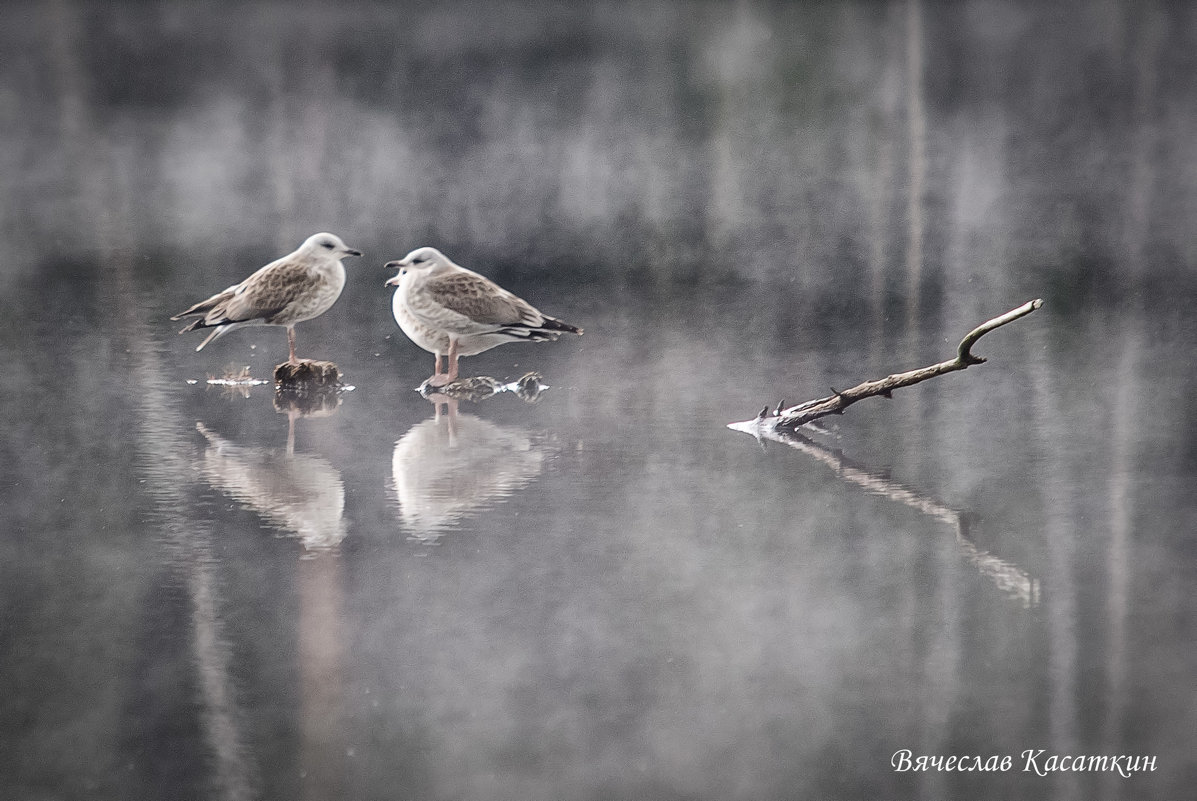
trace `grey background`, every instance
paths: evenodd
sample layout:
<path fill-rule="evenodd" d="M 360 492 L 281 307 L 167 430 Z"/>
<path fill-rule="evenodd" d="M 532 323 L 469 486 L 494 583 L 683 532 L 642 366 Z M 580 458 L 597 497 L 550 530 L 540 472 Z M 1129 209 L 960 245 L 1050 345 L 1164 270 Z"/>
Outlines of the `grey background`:
<path fill-rule="evenodd" d="M 0 782 L 12 798 L 1184 798 L 1197 779 L 1194 757 L 1194 373 L 1194 7 L 1184 3 L 50 3 L 8 4 L 0 30 L 0 213 L 4 438 L 0 439 Z M 536 406 L 505 396 L 463 408 L 454 434 L 411 389 L 431 372 L 432 357 L 405 340 L 390 318 L 383 263 L 427 243 L 586 330 L 583 339 L 503 348 L 464 361 L 467 371 L 512 379 L 533 368 L 553 387 Z M 331 416 L 294 420 L 294 456 L 268 387 L 243 396 L 204 387 L 228 369 L 266 378 L 286 347 L 279 329 L 234 332 L 198 354 L 167 317 L 285 252 L 321 229 L 364 251 L 337 306 L 298 329 L 301 354 L 335 360 L 355 387 Z M 823 440 L 881 482 L 870 491 L 809 451 L 757 444 L 724 426 L 784 397 L 796 401 L 948 357 L 969 327 L 1037 296 L 1045 308 L 980 341 L 987 364 L 852 409 Z M 1022 773 L 1020 752 L 1155 755 L 1156 771 L 1139 775 Z M 920 754 L 1013 755 L 1007 774 L 894 773 L 889 758 L 902 747 Z"/>

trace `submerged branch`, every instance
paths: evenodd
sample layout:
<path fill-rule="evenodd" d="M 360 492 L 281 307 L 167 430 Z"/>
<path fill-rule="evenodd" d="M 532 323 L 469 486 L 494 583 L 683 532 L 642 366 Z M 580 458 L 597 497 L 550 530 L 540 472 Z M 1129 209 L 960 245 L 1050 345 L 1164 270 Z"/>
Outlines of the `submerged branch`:
<path fill-rule="evenodd" d="M 434 386 L 431 379 L 426 380 L 416 390 L 427 399 L 466 400 L 477 403 L 501 393 L 510 392 L 526 402 L 532 403 L 538 400 L 541 393 L 549 388 L 542 380 L 541 374 L 535 372 L 529 372 L 516 381 L 505 383 L 489 376 L 480 376 L 460 378 L 442 386 Z"/>
<path fill-rule="evenodd" d="M 771 415 L 766 406 L 753 422 L 758 429 L 795 430 L 800 426 L 822 417 L 841 413 L 849 406 L 862 399 L 876 396 L 891 397 L 894 390 L 910 386 L 946 373 L 962 370 L 972 365 L 984 363 L 985 359 L 971 353 L 971 347 L 986 333 L 1026 315 L 1042 306 L 1042 299 L 1034 299 L 1013 310 L 979 325 L 967 334 L 958 345 L 956 358 L 930 366 L 888 376 L 882 379 L 867 381 L 842 392 L 832 389 L 833 395 L 783 409 L 781 403 Z M 730 427 L 743 428 L 745 422 Z"/>

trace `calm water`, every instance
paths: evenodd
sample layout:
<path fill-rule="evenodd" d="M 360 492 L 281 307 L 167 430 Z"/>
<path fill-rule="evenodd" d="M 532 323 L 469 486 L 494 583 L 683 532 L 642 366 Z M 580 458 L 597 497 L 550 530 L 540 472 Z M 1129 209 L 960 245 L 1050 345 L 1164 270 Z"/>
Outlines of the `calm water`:
<path fill-rule="evenodd" d="M 1194 345 L 1197 111 L 1190 102 L 1197 22 L 1190 7 L 1119 2 L 1040 7 L 1009 3 L 305 5 L 58 4 L 15 6 L 0 30 L 0 154 L 7 176 L 0 193 L 4 450 L 0 465 L 0 784 L 5 798 L 866 799 L 1180 799 L 1197 784 L 1197 539 Z M 431 243 L 587 332 L 553 344 L 507 346 L 463 361 L 465 372 L 512 379 L 535 369 L 551 388 L 534 404 L 506 394 L 440 414 L 414 391 L 433 365 L 393 324 L 382 262 Z M 363 251 L 335 308 L 297 329 L 301 354 L 336 361 L 354 388 L 317 415 L 289 414 L 268 385 L 239 391 L 206 384 L 229 373 L 265 378 L 287 352 L 282 329 L 236 331 L 200 352 L 166 318 L 320 231 L 332 230 Z M 988 363 L 856 406 L 807 439 L 760 442 L 725 427 L 770 407 L 948 358 L 969 328 L 1037 296 L 1045 307 L 979 341 Z M 1155 757 L 1151 773 L 1026 772 L 1022 751 Z M 895 772 L 890 759 L 903 748 L 917 755 L 1012 756 L 1006 773 Z"/>

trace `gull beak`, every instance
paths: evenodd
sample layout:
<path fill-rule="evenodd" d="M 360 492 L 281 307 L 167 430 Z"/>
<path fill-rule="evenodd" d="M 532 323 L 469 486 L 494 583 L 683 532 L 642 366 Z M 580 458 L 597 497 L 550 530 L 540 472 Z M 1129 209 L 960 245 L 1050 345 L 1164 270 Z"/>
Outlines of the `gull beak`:
<path fill-rule="evenodd" d="M 384 284 L 384 286 L 399 286 L 402 274 L 403 273 L 397 273 L 396 275 L 389 279 Z M 391 261 L 384 265 L 388 269 L 399 269 L 404 265 L 398 261 Z"/>
<path fill-rule="evenodd" d="M 344 252 L 346 256 L 360 257 L 363 255 L 361 251 L 354 249 L 347 248 Z"/>
<path fill-rule="evenodd" d="M 400 283 L 400 277 L 401 276 L 397 275 L 385 281 L 384 286 L 398 286 Z"/>

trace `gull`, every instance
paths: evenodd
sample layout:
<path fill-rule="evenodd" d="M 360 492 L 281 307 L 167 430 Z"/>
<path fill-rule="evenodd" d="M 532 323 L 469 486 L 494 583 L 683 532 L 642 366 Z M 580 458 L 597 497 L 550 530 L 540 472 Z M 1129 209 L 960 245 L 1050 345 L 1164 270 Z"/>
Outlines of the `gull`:
<path fill-rule="evenodd" d="M 582 335 L 582 329 L 542 313 L 527 302 L 479 274 L 456 264 L 434 247 L 421 247 L 401 259 L 384 265 L 399 272 L 384 285 L 397 287 L 392 303 L 393 314 L 399 327 L 417 345 L 435 355 L 434 374 L 430 380 L 433 386 L 442 386 L 458 379 L 458 357 L 475 355 L 506 342 L 556 340 L 562 332 Z M 442 356 L 448 356 L 448 372 L 442 373 Z"/>
<path fill-rule="evenodd" d="M 327 233 L 317 233 L 303 242 L 297 250 L 263 267 L 241 282 L 194 305 L 170 319 L 175 320 L 190 316 L 200 316 L 178 333 L 205 328 L 215 328 L 195 350 L 200 351 L 213 340 L 234 329 L 251 325 L 277 325 L 286 327 L 290 351 L 289 364 L 298 364 L 295 348 L 294 324 L 314 318 L 328 310 L 341 294 L 346 278 L 341 259 L 347 256 L 362 256 L 361 252 L 350 248 L 337 236 Z"/>

